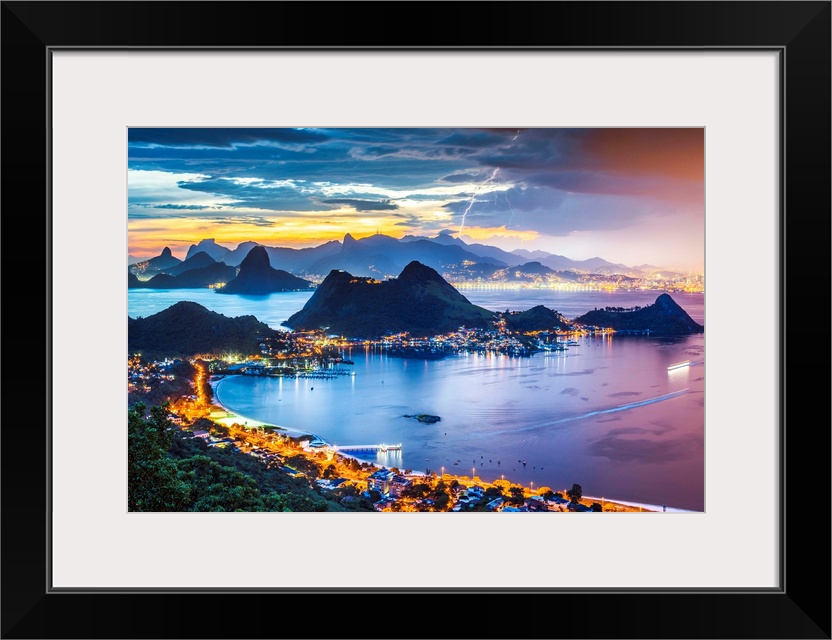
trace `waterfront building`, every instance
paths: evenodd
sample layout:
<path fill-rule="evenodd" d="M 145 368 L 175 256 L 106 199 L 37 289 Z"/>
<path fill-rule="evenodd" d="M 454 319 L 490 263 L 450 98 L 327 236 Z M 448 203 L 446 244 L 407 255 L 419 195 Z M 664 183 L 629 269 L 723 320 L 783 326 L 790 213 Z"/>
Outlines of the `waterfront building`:
<path fill-rule="evenodd" d="M 379 469 L 367 478 L 367 483 L 368 490 L 377 490 L 382 496 L 387 495 L 390 491 L 390 486 L 395 474 L 391 471 L 387 469 Z"/>
<path fill-rule="evenodd" d="M 412 486 L 412 481 L 404 476 L 397 474 L 392 476 L 389 486 L 389 490 L 390 494 L 396 497 L 401 497 L 403 491 Z"/>

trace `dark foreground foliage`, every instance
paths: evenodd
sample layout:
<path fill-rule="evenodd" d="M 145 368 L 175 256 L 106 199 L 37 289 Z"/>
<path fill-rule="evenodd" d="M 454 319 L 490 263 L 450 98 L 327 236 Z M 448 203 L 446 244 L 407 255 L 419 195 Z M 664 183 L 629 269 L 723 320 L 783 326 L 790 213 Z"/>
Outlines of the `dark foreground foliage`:
<path fill-rule="evenodd" d="M 184 437 L 171 423 L 166 405 L 147 406 L 138 402 L 128 410 L 128 510 L 133 511 L 318 511 L 371 510 L 373 505 L 352 487 L 325 496 L 311 485 L 307 477 L 292 477 L 282 470 L 231 448 L 209 447 L 201 439 Z M 310 469 L 313 478 L 320 473 L 317 469 Z"/>

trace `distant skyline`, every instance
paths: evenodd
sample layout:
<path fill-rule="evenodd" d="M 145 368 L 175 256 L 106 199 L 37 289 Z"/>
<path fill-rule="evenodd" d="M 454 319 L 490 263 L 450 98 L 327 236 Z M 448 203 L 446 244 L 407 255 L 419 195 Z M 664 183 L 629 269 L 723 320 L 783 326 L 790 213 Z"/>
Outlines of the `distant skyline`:
<path fill-rule="evenodd" d="M 704 264 L 704 128 L 593 129 L 513 129 L 221 128 L 131 128 L 128 132 L 128 251 L 139 258 L 157 255 L 165 245 L 182 259 L 189 246 L 207 237 L 232 248 L 249 239 L 270 246 L 304 247 L 342 239 L 347 232 L 358 238 L 380 232 L 391 236 L 452 234 L 468 242 L 479 242 L 507 249 L 538 249 L 580 260 L 597 256 L 630 266 L 648 264 L 702 272 Z"/>

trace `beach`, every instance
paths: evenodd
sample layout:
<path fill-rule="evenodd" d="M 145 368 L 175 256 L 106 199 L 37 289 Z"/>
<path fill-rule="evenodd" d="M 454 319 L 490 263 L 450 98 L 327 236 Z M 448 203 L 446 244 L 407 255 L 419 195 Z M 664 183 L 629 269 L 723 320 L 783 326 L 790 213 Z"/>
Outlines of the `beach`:
<path fill-rule="evenodd" d="M 218 378 L 211 377 L 208 382 L 213 392 L 210 404 L 211 411 L 209 418 L 213 421 L 226 426 L 236 424 L 250 428 L 263 427 L 280 431 L 293 437 L 309 436 L 311 441 L 317 441 L 330 445 L 325 439 L 313 432 L 285 426 L 267 423 L 244 416 L 232 410 L 223 404 L 218 398 L 217 389 L 226 378 Z M 641 510 L 648 512 L 663 512 L 663 506 L 643 503 L 588 496 L 584 496 L 583 501 L 588 502 L 597 502 L 605 505 L 614 505 L 630 511 Z M 336 455 L 343 458 L 351 458 L 370 465 L 376 469 L 385 468 L 383 465 L 363 459 L 359 457 L 338 451 Z M 697 513 L 689 510 L 666 507 L 666 512 L 683 513 Z M 425 476 L 425 472 L 410 472 L 410 476 Z M 459 476 L 461 483 L 469 480 L 467 476 Z M 489 485 L 487 481 L 480 481 L 480 484 Z M 451 477 L 451 473 L 445 473 L 444 476 Z"/>

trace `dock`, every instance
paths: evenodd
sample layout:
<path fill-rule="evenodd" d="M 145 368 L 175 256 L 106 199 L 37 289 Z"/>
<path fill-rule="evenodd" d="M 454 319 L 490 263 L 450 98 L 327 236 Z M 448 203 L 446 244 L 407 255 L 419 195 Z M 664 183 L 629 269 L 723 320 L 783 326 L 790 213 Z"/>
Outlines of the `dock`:
<path fill-rule="evenodd" d="M 340 446 L 332 445 L 332 450 L 345 452 L 349 451 L 354 452 L 369 452 L 378 451 L 383 452 L 394 451 L 398 451 L 402 450 L 402 443 L 396 444 L 381 444 L 359 445 L 344 445 Z"/>

